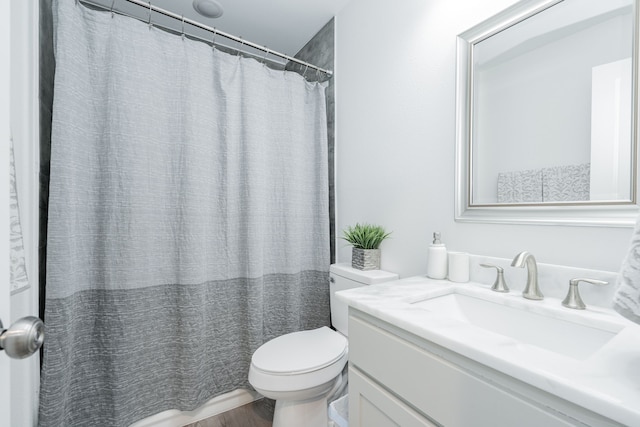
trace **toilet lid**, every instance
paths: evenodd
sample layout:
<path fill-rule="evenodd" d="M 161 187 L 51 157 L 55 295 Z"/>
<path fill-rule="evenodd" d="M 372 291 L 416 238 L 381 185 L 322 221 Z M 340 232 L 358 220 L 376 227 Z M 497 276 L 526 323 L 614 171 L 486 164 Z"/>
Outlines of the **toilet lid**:
<path fill-rule="evenodd" d="M 291 333 L 290 333 L 271 340 L 259 347 L 252 356 L 252 364 L 257 368 L 263 371 L 275 374 L 290 374 L 314 371 L 332 364 L 342 357 L 347 350 L 347 341 L 345 337 L 327 327 L 322 327 L 318 329 Z"/>

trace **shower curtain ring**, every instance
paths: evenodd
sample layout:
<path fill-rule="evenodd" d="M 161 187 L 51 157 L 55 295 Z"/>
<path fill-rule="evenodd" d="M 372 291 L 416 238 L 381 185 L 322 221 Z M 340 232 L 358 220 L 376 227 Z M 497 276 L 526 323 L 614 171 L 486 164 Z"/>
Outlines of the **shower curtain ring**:
<path fill-rule="evenodd" d="M 306 73 L 308 69 L 309 65 L 307 63 L 305 69 L 303 73 L 303 78 L 307 79 L 306 78 Z"/>
<path fill-rule="evenodd" d="M 263 58 L 262 57 L 263 66 L 266 66 L 266 61 L 267 57 L 270 52 L 270 50 L 266 47 L 268 46 L 264 46 L 265 54 Z"/>
<path fill-rule="evenodd" d="M 212 49 L 216 50 L 215 49 L 215 41 L 217 33 L 217 30 L 214 26 L 213 32 L 212 45 Z"/>
<path fill-rule="evenodd" d="M 185 22 L 184 19 L 184 15 L 182 15 L 182 30 L 181 37 L 183 41 L 185 38 L 185 33 L 184 26 Z"/>
<path fill-rule="evenodd" d="M 152 19 L 152 14 L 151 1 L 148 2 L 149 8 L 149 17 L 148 22 L 149 30 L 151 30 L 152 26 L 151 17 Z"/>
<path fill-rule="evenodd" d="M 111 14 L 111 17 L 114 18 L 114 10 L 115 0 L 113 0 L 111 6 L 110 10 Z"/>
<path fill-rule="evenodd" d="M 240 47 L 237 51 L 237 57 L 240 57 L 241 51 L 241 50 L 243 47 L 245 42 L 244 41 L 242 37 L 240 37 L 241 42 L 241 46 Z"/>

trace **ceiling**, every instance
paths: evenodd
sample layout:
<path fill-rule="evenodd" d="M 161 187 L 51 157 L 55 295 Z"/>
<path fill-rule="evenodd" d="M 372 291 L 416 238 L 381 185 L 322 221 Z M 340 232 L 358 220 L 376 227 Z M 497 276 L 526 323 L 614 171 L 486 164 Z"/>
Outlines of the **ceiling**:
<path fill-rule="evenodd" d="M 206 18 L 198 14 L 192 7 L 193 0 L 151 0 L 151 4 L 239 37 L 262 46 L 293 56 L 334 16 L 347 4 L 350 0 L 216 0 L 223 6 L 224 14 L 218 19 Z M 149 14 L 148 10 L 126 0 L 115 0 L 114 8 L 147 21 Z M 182 27 L 182 22 L 153 12 L 152 21 L 180 32 Z M 208 40 L 212 40 L 212 34 L 186 24 L 185 32 Z M 219 36 L 215 42 L 237 48 L 236 43 Z M 113 0 L 88 0 L 93 3 L 102 5 L 109 9 Z M 252 51 L 244 45 L 243 50 Z"/>

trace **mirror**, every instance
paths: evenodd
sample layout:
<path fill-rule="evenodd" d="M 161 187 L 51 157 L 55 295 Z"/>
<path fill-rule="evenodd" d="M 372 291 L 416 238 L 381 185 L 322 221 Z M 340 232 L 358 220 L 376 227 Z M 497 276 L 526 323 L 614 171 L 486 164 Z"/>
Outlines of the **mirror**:
<path fill-rule="evenodd" d="M 633 226 L 638 211 L 636 130 L 637 122 L 637 55 L 636 0 L 524 0 L 458 36 L 457 92 L 456 209 L 456 221 L 551 223 L 575 225 Z"/>

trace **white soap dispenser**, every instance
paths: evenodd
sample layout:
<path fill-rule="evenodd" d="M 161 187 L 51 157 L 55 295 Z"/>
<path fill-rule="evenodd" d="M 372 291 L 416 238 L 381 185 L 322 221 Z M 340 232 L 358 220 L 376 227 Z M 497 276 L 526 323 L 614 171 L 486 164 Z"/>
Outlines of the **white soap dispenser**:
<path fill-rule="evenodd" d="M 447 250 L 444 244 L 440 240 L 440 232 L 434 232 L 433 235 L 434 240 L 428 249 L 427 270 L 427 276 L 434 279 L 445 279 L 447 275 Z"/>

